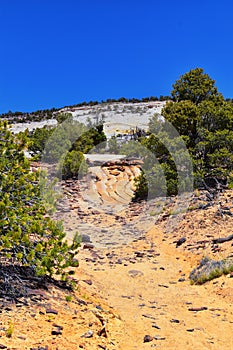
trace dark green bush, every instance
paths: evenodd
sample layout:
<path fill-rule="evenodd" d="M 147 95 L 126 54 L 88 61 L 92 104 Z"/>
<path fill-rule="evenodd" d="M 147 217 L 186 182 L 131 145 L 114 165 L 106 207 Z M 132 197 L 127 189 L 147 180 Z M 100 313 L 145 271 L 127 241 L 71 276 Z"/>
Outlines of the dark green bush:
<path fill-rule="evenodd" d="M 63 162 L 60 163 L 60 167 L 62 172 L 62 178 L 65 179 L 76 177 L 82 178 L 80 177 L 84 176 L 87 173 L 88 167 L 85 161 L 85 159 L 83 153 L 79 151 L 71 150 L 73 151 L 68 152 Z"/>

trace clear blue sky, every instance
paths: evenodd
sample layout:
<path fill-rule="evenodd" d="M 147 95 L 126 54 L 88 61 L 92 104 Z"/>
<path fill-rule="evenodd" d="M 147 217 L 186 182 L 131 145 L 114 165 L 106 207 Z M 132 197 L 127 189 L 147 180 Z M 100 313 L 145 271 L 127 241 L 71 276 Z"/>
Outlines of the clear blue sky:
<path fill-rule="evenodd" d="M 84 101 L 124 97 L 138 97 L 169 95 L 173 84 L 179 76 L 193 68 L 201 67 L 214 79 L 219 90 L 226 97 L 233 97 L 233 0 L 197 0 L 193 1 L 185 0 L 76 0 L 0 0 L 0 113 L 10 111 L 30 111 L 74 104 Z"/>

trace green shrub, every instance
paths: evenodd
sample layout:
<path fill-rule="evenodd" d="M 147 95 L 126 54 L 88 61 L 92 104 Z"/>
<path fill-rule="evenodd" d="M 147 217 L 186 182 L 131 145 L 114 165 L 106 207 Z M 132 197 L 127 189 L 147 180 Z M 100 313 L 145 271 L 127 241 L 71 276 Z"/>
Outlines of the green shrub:
<path fill-rule="evenodd" d="M 72 150 L 71 152 L 68 152 L 63 163 L 63 161 L 60 162 L 60 167 L 62 171 L 62 178 L 65 179 L 76 177 L 80 177 L 79 178 L 83 176 L 87 173 L 88 167 L 85 161 L 85 159 L 83 153 L 79 151 Z"/>
<path fill-rule="evenodd" d="M 136 179 L 135 177 L 134 184 L 135 182 L 136 190 L 134 196 L 134 200 L 143 199 L 147 199 L 148 195 L 148 181 L 146 177 L 144 172 L 142 172 Z"/>
<path fill-rule="evenodd" d="M 52 134 L 54 130 L 54 128 L 44 126 L 43 128 L 37 128 L 33 131 L 29 133 L 29 137 L 30 141 L 28 148 L 29 151 L 33 157 L 36 157 L 40 159 L 44 150 L 46 142 L 47 142 L 49 138 Z"/>

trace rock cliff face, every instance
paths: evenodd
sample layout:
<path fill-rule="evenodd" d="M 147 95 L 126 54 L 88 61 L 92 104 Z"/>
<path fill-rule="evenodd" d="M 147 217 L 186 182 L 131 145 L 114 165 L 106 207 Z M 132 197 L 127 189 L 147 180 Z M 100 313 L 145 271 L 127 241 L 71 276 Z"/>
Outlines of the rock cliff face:
<path fill-rule="evenodd" d="M 32 113 L 32 116 L 26 114 L 24 119 L 20 117 L 9 116 L 6 118 L 12 126 L 12 131 L 16 133 L 25 130 L 27 127 L 30 131 L 36 128 L 42 127 L 45 125 L 55 126 L 57 122 L 55 118 L 56 114 L 64 112 L 73 114 L 74 119 L 87 125 L 91 123 L 104 123 L 104 131 L 108 138 L 119 133 L 123 133 L 137 127 L 147 130 L 149 119 L 156 113 L 160 114 L 162 109 L 165 104 L 165 101 L 153 101 L 149 102 L 127 103 L 104 103 L 93 106 L 79 107 L 74 108 L 72 107 L 68 107 L 57 110 L 48 116 L 46 113 L 44 118 L 42 113 L 39 118 Z"/>

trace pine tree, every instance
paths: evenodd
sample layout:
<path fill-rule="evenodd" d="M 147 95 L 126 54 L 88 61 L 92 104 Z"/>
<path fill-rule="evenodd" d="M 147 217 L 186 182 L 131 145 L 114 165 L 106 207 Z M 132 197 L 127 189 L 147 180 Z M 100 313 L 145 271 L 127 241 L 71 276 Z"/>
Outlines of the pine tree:
<path fill-rule="evenodd" d="M 30 162 L 25 156 L 23 151 L 27 143 L 24 133 L 18 136 L 12 134 L 8 128 L 7 122 L 0 120 L 0 262 L 14 263 L 32 267 L 36 274 L 53 276 L 55 273 L 65 279 L 73 271 L 68 272 L 67 268 L 79 266 L 76 257 L 79 245 L 78 235 L 76 235 L 72 244 L 68 244 L 65 238 L 66 235 L 61 222 L 54 221 L 46 215 L 45 204 L 41 198 L 40 194 L 39 173 L 30 171 Z"/>

